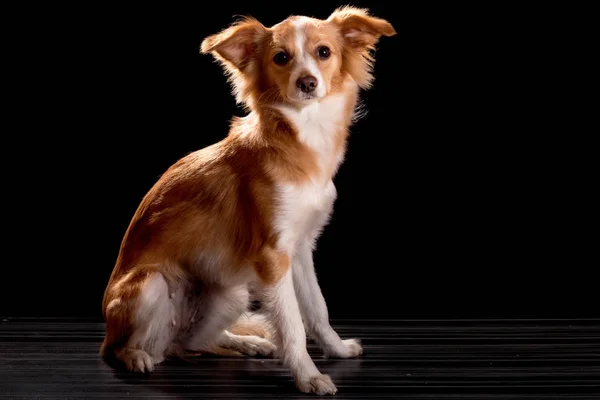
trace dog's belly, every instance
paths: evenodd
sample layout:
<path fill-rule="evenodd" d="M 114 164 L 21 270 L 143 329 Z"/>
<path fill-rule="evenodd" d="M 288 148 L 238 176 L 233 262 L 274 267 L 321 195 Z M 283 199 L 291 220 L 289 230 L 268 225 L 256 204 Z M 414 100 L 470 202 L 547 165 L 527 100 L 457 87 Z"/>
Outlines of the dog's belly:
<path fill-rule="evenodd" d="M 307 241 L 312 243 L 317 238 L 328 221 L 333 209 L 333 205 L 337 195 L 334 183 L 330 180 L 325 183 L 312 182 L 301 185 L 279 185 L 279 202 L 276 210 L 274 228 L 279 237 L 278 242 L 279 249 L 293 255 L 297 246 Z"/>

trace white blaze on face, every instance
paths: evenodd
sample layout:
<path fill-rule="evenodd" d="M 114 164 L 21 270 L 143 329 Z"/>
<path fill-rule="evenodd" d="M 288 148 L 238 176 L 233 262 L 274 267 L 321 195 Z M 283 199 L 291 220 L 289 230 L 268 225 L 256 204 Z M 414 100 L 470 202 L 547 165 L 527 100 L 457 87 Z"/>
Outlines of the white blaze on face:
<path fill-rule="evenodd" d="M 295 53 L 294 57 L 295 63 L 292 72 L 290 86 L 290 97 L 295 98 L 303 98 L 303 94 L 296 84 L 297 79 L 307 75 L 313 75 L 317 80 L 317 87 L 315 93 L 318 98 L 324 97 L 326 93 L 326 86 L 321 73 L 318 67 L 313 49 L 307 49 L 307 38 L 304 28 L 310 19 L 306 17 L 301 17 L 293 22 L 295 29 Z"/>

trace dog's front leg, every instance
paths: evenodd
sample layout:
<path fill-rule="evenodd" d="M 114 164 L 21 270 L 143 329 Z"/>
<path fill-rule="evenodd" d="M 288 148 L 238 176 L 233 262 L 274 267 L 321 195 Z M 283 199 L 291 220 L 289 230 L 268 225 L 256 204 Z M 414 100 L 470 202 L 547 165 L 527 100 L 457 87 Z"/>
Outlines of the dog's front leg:
<path fill-rule="evenodd" d="M 318 283 L 314 267 L 311 247 L 309 242 L 305 242 L 299 247 L 298 252 L 293 262 L 293 273 L 295 292 L 296 293 L 306 328 L 309 333 L 319 344 L 323 350 L 326 356 L 340 358 L 349 358 L 359 356 L 362 352 L 362 347 L 359 340 L 355 339 L 350 339 L 342 340 L 329 323 L 329 316 L 327 306 Z"/>
<path fill-rule="evenodd" d="M 306 335 L 294 289 L 292 273 L 289 257 L 274 257 L 270 263 L 264 263 L 259 268 L 259 274 L 269 279 L 264 279 L 267 283 L 263 284 L 261 292 L 265 310 L 275 329 L 275 337 L 279 356 L 286 367 L 290 369 L 299 390 L 306 393 L 314 393 L 319 395 L 334 394 L 338 391 L 329 376 L 321 374 L 308 353 L 306 346 Z M 280 265 L 274 265 L 275 261 Z"/>

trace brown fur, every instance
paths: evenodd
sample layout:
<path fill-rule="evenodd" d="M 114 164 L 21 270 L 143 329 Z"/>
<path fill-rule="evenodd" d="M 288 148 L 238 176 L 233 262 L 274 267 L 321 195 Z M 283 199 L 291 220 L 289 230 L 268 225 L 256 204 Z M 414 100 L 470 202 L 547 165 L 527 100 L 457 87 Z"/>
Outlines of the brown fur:
<path fill-rule="evenodd" d="M 253 111 L 247 117 L 233 119 L 229 136 L 220 142 L 184 157 L 167 170 L 146 195 L 134 215 L 123 239 L 118 257 L 107 286 L 103 302 L 103 314 L 107 324 L 102 353 L 122 348 L 132 334 L 138 296 L 153 273 L 161 273 L 169 287 L 185 286 L 193 287 L 196 281 L 209 281 L 213 284 L 225 286 L 233 275 L 247 273 L 256 274 L 262 284 L 268 286 L 277 283 L 290 267 L 289 255 L 276 251 L 277 235 L 272 228 L 277 199 L 275 191 L 275 183 L 301 183 L 318 176 L 330 180 L 336 172 L 345 149 L 348 131 L 357 97 L 356 93 L 346 93 L 347 99 L 343 120 L 336 132 L 334 152 L 325 167 L 320 167 L 315 152 L 298 140 L 298 133 L 282 114 L 269 106 L 275 102 L 288 102 L 280 89 L 288 84 L 289 71 L 271 62 L 273 55 L 283 49 L 293 54 L 290 20 L 269 29 L 254 19 L 247 18 L 219 33 L 205 39 L 201 46 L 201 52 L 213 54 L 229 75 L 238 101 Z M 310 47 L 325 45 L 331 48 L 332 57 L 319 63 L 319 69 L 330 86 L 327 91 L 331 94 L 344 91 L 344 82 L 351 77 L 362 87 L 368 87 L 372 79 L 371 70 L 373 59 L 369 54 L 380 35 L 391 35 L 395 33 L 389 23 L 369 16 L 362 10 L 345 8 L 335 11 L 329 19 L 306 27 Z M 208 249 L 220 255 L 222 268 L 217 274 L 208 274 L 197 265 L 200 250 Z M 270 337 L 269 328 L 251 323 L 241 322 L 231 327 L 232 333 Z M 216 349 L 221 355 L 228 351 Z M 344 33 L 355 32 L 348 38 Z"/>

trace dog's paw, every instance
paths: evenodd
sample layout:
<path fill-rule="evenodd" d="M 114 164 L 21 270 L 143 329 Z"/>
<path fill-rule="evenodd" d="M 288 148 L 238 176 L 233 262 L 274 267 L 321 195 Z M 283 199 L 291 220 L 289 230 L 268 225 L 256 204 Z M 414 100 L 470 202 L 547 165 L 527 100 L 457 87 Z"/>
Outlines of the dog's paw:
<path fill-rule="evenodd" d="M 342 342 L 346 350 L 345 352 L 345 356 L 347 356 L 343 358 L 353 358 L 362 355 L 363 351 L 363 350 L 360 339 L 345 339 L 347 340 L 342 340 Z"/>
<path fill-rule="evenodd" d="M 154 369 L 154 362 L 151 356 L 146 352 L 142 350 L 131 349 L 124 352 L 121 356 L 122 360 L 129 371 L 145 373 L 143 372 L 152 372 Z"/>
<path fill-rule="evenodd" d="M 303 393 L 307 393 L 319 395 L 333 395 L 337 393 L 337 389 L 335 385 L 329 376 L 321 374 L 319 375 L 313 376 L 307 379 L 299 380 L 296 383 L 297 388 Z"/>
<path fill-rule="evenodd" d="M 363 350 L 360 339 L 347 339 L 341 341 L 341 346 L 337 346 L 336 348 L 329 348 L 325 350 L 326 357 L 335 358 L 354 358 L 359 356 L 363 354 Z"/>
<path fill-rule="evenodd" d="M 247 337 L 241 345 L 238 350 L 244 354 L 251 356 L 261 355 L 262 356 L 271 356 L 275 354 L 277 348 L 270 340 L 258 337 Z"/>

